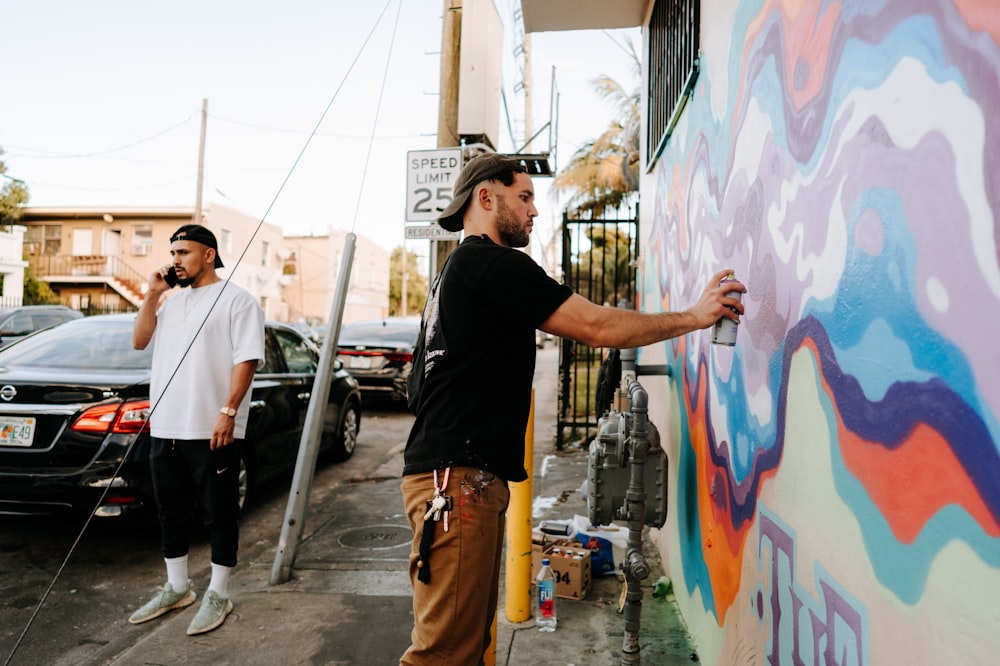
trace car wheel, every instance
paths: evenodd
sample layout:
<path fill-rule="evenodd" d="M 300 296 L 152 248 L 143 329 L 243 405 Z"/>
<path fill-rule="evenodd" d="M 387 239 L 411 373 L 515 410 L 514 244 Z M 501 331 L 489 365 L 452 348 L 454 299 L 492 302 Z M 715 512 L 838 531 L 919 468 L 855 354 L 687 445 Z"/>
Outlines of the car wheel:
<path fill-rule="evenodd" d="M 354 453 L 357 443 L 357 439 L 359 428 L 358 406 L 352 403 L 347 403 L 344 408 L 344 413 L 342 418 L 340 431 L 338 435 L 337 440 L 332 447 L 331 456 L 335 461 L 343 461 L 349 459 Z"/>

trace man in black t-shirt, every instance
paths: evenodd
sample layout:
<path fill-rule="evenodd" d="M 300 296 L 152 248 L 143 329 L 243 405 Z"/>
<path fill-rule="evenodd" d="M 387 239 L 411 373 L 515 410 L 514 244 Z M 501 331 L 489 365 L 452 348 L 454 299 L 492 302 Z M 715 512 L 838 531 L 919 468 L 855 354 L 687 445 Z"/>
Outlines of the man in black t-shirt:
<path fill-rule="evenodd" d="M 458 177 L 452 202 L 438 220 L 444 229 L 464 232 L 465 239 L 446 261 L 428 295 L 408 388 L 408 401 L 416 417 L 405 448 L 402 493 L 414 537 L 409 567 L 413 593 L 414 624 L 410 646 L 399 662 L 407 666 L 434 664 L 474 665 L 482 662 L 497 605 L 509 482 L 525 481 L 524 444 L 535 359 L 535 328 L 595 347 L 630 348 L 647 345 L 711 326 L 723 315 L 737 321 L 744 307 L 725 292 L 746 290 L 738 281 L 718 286 L 731 269 L 718 271 L 691 310 L 651 314 L 595 305 L 549 277 L 521 248 L 527 246 L 536 211 L 532 181 L 523 165 L 511 157 L 490 153 L 470 159 Z"/>

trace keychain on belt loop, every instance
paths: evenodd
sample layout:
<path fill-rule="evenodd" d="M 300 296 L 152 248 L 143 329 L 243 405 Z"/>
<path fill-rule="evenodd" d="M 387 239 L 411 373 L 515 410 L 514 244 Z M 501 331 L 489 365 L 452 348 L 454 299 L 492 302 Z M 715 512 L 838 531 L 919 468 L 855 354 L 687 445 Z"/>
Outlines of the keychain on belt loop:
<path fill-rule="evenodd" d="M 444 493 L 448 483 L 450 475 L 450 466 L 444 470 L 443 482 L 439 485 L 438 482 L 438 473 L 437 469 L 433 469 L 434 483 L 434 494 L 432 500 L 426 501 L 426 512 L 423 520 L 433 519 L 435 522 L 441 519 L 443 512 L 444 524 L 443 526 L 446 533 L 449 529 L 449 514 L 452 509 L 452 498 Z"/>
<path fill-rule="evenodd" d="M 435 492 L 435 497 L 443 497 L 445 500 L 445 505 L 443 513 L 443 528 L 445 532 L 449 532 L 449 515 L 451 507 L 451 498 L 444 494 L 450 477 L 450 467 L 446 467 L 444 472 L 443 481 L 438 487 L 437 471 L 435 468 L 434 472 Z"/>

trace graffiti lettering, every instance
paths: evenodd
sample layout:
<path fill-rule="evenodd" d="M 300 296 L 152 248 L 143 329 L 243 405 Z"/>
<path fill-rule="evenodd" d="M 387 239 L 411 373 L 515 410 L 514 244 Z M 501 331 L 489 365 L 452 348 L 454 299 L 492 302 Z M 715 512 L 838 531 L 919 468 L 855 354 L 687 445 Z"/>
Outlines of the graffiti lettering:
<path fill-rule="evenodd" d="M 767 655 L 769 665 L 836 664 L 840 666 L 863 666 L 868 663 L 867 624 L 864 612 L 855 607 L 857 603 L 838 590 L 839 586 L 820 569 L 817 584 L 821 598 L 817 603 L 796 581 L 795 539 L 773 519 L 762 511 L 759 522 L 758 556 L 762 566 L 766 565 L 764 558 L 765 539 L 770 543 L 770 593 L 766 606 L 763 591 L 758 592 L 756 602 L 757 617 L 765 624 L 768 620 L 766 610 L 770 610 L 771 633 Z"/>

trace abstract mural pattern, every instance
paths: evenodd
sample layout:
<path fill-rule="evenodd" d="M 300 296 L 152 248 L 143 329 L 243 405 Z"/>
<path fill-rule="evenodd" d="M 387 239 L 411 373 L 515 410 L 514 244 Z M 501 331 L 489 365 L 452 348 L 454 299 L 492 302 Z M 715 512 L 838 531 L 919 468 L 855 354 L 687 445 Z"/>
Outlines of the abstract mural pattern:
<path fill-rule="evenodd" d="M 736 348 L 713 348 L 706 332 L 665 344 L 673 391 L 677 445 L 672 573 L 699 647 L 725 664 L 735 657 L 750 663 L 937 663 L 931 655 L 948 647 L 948 612 L 961 614 L 965 648 L 973 657 L 1000 653 L 1000 342 L 1000 57 L 1000 6 L 985 0 L 854 1 L 776 0 L 733 3 L 717 0 L 702 2 L 702 68 L 691 100 L 644 188 L 656 189 L 644 258 L 644 309 L 693 303 L 706 276 L 730 266 L 749 288 Z M 829 481 L 805 530 L 799 500 L 823 490 L 796 484 L 813 466 Z M 790 561 L 814 584 L 810 592 L 774 592 Z M 953 593 L 976 584 L 995 592 L 978 597 Z M 919 661 L 885 661 L 911 648 Z M 840 613 L 838 625 L 850 638 L 834 633 L 832 613 Z M 827 547 L 819 547 L 824 529 L 834 530 Z M 782 553 L 782 567 L 768 559 Z"/>

